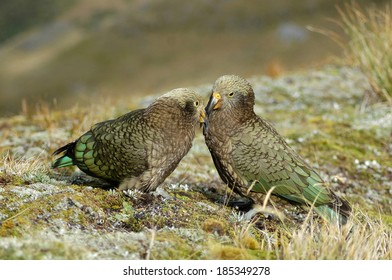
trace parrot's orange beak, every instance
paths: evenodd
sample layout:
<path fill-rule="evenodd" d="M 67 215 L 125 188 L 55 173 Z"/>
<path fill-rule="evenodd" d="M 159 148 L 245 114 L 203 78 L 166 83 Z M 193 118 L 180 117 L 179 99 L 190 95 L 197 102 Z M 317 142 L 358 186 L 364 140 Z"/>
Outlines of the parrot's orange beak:
<path fill-rule="evenodd" d="M 206 110 L 206 114 L 209 115 L 212 111 L 220 108 L 222 104 L 222 100 L 221 95 L 217 92 L 212 93 L 212 94 L 208 103 L 205 110 Z"/>
<path fill-rule="evenodd" d="M 206 116 L 204 108 L 201 107 L 200 112 L 199 121 L 201 124 L 206 122 Z"/>

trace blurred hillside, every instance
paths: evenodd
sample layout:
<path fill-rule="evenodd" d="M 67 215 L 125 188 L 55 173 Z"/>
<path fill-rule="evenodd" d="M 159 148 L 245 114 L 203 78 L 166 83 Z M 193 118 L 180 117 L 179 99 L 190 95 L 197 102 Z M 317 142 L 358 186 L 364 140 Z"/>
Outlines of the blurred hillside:
<path fill-rule="evenodd" d="M 283 71 L 289 71 L 323 63 L 332 55 L 339 55 L 340 49 L 330 39 L 306 29 L 307 25 L 336 29 L 336 25 L 326 18 L 336 18 L 335 4 L 345 1 L 311 0 L 304 1 L 294 0 L 269 1 L 209 0 L 191 1 L 169 0 L 108 0 L 37 0 L 33 2 L 26 0 L 2 0 L 0 4 L 0 116 L 7 116 L 20 112 L 23 98 L 32 109 L 37 101 L 44 101 L 62 108 L 75 104 L 84 104 L 98 97 L 129 96 L 129 104 L 132 104 L 132 97 L 171 89 L 175 87 L 188 86 L 211 82 L 224 73 L 234 73 L 246 76 L 261 74 L 277 75 Z M 371 1 L 372 5 L 377 5 L 388 1 Z M 358 1 L 367 6 L 370 1 Z"/>

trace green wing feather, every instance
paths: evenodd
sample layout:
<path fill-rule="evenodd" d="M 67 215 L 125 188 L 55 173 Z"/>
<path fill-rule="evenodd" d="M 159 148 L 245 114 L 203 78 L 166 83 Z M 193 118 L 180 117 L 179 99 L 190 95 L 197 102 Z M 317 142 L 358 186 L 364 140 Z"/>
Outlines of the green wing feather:
<path fill-rule="evenodd" d="M 251 191 L 265 193 L 273 187 L 275 188 L 272 193 L 293 202 L 303 204 L 314 205 L 316 211 L 325 218 L 330 221 L 343 220 L 333 207 L 334 204 L 339 204 L 349 211 L 349 206 L 345 201 L 338 198 L 325 186 L 325 183 L 317 173 L 299 156 L 288 145 L 272 126 L 263 120 L 259 118 L 255 121 L 247 125 L 242 133 L 239 133 L 231 139 L 232 148 L 231 157 L 235 171 L 235 175 L 240 177 L 237 181 L 245 182 L 247 186 L 253 186 Z M 240 192 L 247 192 L 244 189 Z"/>
<path fill-rule="evenodd" d="M 127 175 L 137 176 L 145 170 L 147 165 L 147 159 L 145 146 L 148 141 L 141 128 L 141 124 L 143 113 L 143 109 L 133 111 L 117 119 L 103 122 L 95 124 L 91 129 L 74 142 L 68 144 L 55 151 L 53 155 L 64 153 L 64 155 L 56 160 L 52 165 L 53 168 L 77 165 L 81 170 L 90 175 L 111 181 L 119 181 Z"/>

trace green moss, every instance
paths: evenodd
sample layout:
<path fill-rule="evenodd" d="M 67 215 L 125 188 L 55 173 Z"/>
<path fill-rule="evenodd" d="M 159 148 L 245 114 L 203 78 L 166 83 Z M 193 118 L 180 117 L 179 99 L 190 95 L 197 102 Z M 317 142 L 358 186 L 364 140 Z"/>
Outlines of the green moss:
<path fill-rule="evenodd" d="M 33 259 L 37 260 L 44 259 L 82 259 L 82 251 L 72 247 L 66 246 L 63 242 L 50 241 L 40 245 L 32 243 L 32 244 L 28 243 L 22 244 L 23 245 L 19 248 L 10 247 L 0 251 L 0 259 L 13 260 L 11 259 L 25 260 L 29 260 Z"/>
<path fill-rule="evenodd" d="M 227 260 L 236 260 L 253 259 L 252 255 L 248 253 L 248 250 L 241 248 L 235 247 L 228 245 L 215 244 L 211 246 L 210 245 L 209 255 L 210 255 L 212 259 Z"/>
<path fill-rule="evenodd" d="M 277 259 L 275 254 L 274 253 L 262 250 L 247 250 L 248 254 L 253 257 L 252 258 L 260 260 L 273 260 Z"/>
<path fill-rule="evenodd" d="M 227 233 L 227 227 L 228 227 L 226 223 L 222 221 L 212 218 L 208 218 L 203 222 L 202 227 L 203 230 L 210 233 L 216 233 L 219 235 L 223 235 L 226 231 Z"/>
<path fill-rule="evenodd" d="M 191 194 L 190 194 L 186 192 L 178 191 L 173 193 L 176 199 L 178 199 L 186 202 L 187 201 L 191 200 L 192 198 Z"/>
<path fill-rule="evenodd" d="M 133 207 L 128 203 L 127 202 L 123 202 L 123 209 L 119 212 L 121 213 L 116 214 L 115 217 L 118 221 L 122 222 L 125 228 L 131 231 L 138 232 L 142 230 L 143 226 L 140 221 L 136 218 L 135 217 L 135 211 Z"/>
<path fill-rule="evenodd" d="M 176 234 L 172 233 L 160 233 L 155 237 L 155 241 L 159 244 L 154 246 L 151 251 L 151 258 L 154 259 L 198 259 L 202 256 L 202 252 L 190 241 L 181 237 Z"/>
<path fill-rule="evenodd" d="M 9 220 L 7 220 L 1 223 L 0 232 L 0 236 L 2 237 L 11 236 L 15 236 L 15 229 L 16 225 L 14 221 L 11 219 Z"/>
<path fill-rule="evenodd" d="M 388 227 L 392 229 L 392 215 L 389 215 L 381 214 L 381 219 Z"/>
<path fill-rule="evenodd" d="M 249 235 L 245 235 L 241 240 L 241 244 L 246 248 L 248 249 L 255 250 L 260 248 L 260 245 L 257 240 L 253 237 Z"/>

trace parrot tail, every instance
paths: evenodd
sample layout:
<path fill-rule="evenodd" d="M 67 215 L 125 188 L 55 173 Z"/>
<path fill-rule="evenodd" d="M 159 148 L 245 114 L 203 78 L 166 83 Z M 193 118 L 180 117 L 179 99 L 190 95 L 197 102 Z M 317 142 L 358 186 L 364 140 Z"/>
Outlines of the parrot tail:
<path fill-rule="evenodd" d="M 57 159 L 52 163 L 52 168 L 59 168 L 74 165 L 73 156 L 76 142 L 72 142 L 56 150 L 52 155 L 54 156 L 64 152 L 64 155 Z"/>
<path fill-rule="evenodd" d="M 345 200 L 334 195 L 335 199 L 336 200 L 332 203 L 318 206 L 313 209 L 322 217 L 328 221 L 335 224 L 344 225 L 346 224 L 349 217 L 351 213 L 351 208 L 348 202 Z"/>

